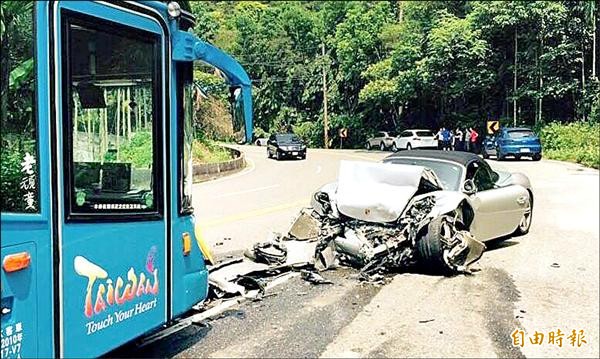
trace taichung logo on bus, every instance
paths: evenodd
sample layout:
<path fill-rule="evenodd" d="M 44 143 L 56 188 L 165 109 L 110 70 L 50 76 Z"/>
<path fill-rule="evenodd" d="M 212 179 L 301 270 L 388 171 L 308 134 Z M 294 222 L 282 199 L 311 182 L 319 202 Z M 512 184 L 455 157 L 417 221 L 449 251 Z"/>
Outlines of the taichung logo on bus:
<path fill-rule="evenodd" d="M 84 313 L 86 317 L 90 318 L 105 311 L 109 307 L 115 305 L 119 306 L 125 303 L 146 295 L 151 295 L 156 296 L 159 291 L 158 269 L 154 267 L 154 257 L 157 250 L 153 247 L 148 254 L 145 270 L 149 273 L 148 276 L 142 270 L 138 275 L 132 266 L 126 274 L 127 283 L 120 276 L 114 281 L 102 267 L 93 263 L 81 255 L 74 258 L 74 268 L 76 273 L 88 279 L 84 308 Z"/>

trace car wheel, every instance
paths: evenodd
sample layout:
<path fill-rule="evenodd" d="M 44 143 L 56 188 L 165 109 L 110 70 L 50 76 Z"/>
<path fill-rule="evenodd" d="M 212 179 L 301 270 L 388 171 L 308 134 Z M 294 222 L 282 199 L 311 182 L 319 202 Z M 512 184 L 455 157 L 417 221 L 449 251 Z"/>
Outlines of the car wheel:
<path fill-rule="evenodd" d="M 268 148 L 267 151 L 267 157 L 268 159 L 272 158 L 272 156 Z"/>
<path fill-rule="evenodd" d="M 365 145 L 365 149 L 367 150 L 371 150 L 371 146 L 370 142 L 367 141 Z"/>
<path fill-rule="evenodd" d="M 514 156 L 516 160 L 520 160 L 521 159 L 521 155 L 516 155 Z"/>
<path fill-rule="evenodd" d="M 306 154 L 304 154 L 300 156 L 301 161 L 302 160 L 305 160 L 306 158 Z"/>
<path fill-rule="evenodd" d="M 419 256 L 424 260 L 426 269 L 436 272 L 440 272 L 444 273 L 448 272 L 448 268 L 443 258 L 443 249 L 441 241 L 444 238 L 450 240 L 452 236 L 450 225 L 452 219 L 448 216 L 440 216 L 440 217 L 433 219 L 427 226 L 424 233 L 417 239 L 416 248 Z"/>
<path fill-rule="evenodd" d="M 392 149 L 393 152 L 398 152 L 398 149 L 395 142 L 394 142 L 391 149 Z"/>
<path fill-rule="evenodd" d="M 412 146 L 409 142 L 406 147 L 406 150 L 412 150 Z"/>
<path fill-rule="evenodd" d="M 533 161 L 540 161 L 542 157 L 542 155 L 540 154 L 534 154 L 532 157 Z"/>
<path fill-rule="evenodd" d="M 382 142 L 381 142 L 379 147 L 381 151 L 385 151 L 386 148 L 384 143 Z"/>
<path fill-rule="evenodd" d="M 489 157 L 489 155 L 485 149 L 482 151 L 482 155 L 484 159 L 488 159 Z"/>
<path fill-rule="evenodd" d="M 276 160 L 279 160 L 277 161 L 281 160 L 282 157 L 280 152 L 277 151 L 276 154 Z"/>
<path fill-rule="evenodd" d="M 529 208 L 523 215 L 516 230 L 515 229 L 514 235 L 519 236 L 524 235 L 528 233 L 530 229 L 532 217 L 533 204 L 532 201 L 531 196 L 530 194 L 529 203 Z"/>

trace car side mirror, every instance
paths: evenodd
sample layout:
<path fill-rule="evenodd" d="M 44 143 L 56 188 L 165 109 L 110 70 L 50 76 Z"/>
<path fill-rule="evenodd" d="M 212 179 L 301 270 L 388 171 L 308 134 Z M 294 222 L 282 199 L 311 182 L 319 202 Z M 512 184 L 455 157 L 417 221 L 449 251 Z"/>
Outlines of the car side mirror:
<path fill-rule="evenodd" d="M 463 188 L 462 188 L 464 193 L 470 195 L 474 194 L 477 192 L 477 188 L 472 179 L 467 179 L 463 184 Z"/>

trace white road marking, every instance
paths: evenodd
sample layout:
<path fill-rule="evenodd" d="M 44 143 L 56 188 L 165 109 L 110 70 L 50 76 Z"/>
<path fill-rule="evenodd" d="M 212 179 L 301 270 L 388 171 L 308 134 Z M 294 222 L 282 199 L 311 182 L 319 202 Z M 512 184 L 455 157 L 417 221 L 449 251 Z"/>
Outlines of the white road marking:
<path fill-rule="evenodd" d="M 261 187 L 240 191 L 234 192 L 230 192 L 216 196 L 212 197 L 212 198 L 216 199 L 217 198 L 221 198 L 239 195 L 248 193 L 261 191 L 278 187 L 281 186 L 278 184 L 267 186 Z"/>

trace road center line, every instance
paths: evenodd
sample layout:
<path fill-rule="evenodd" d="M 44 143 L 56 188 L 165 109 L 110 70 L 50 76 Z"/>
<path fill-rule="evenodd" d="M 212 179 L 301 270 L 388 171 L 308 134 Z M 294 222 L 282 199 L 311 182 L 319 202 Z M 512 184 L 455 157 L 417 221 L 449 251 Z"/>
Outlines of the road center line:
<path fill-rule="evenodd" d="M 270 207 L 262 208 L 257 209 L 232 215 L 215 218 L 204 222 L 200 221 L 199 224 L 202 230 L 209 228 L 231 223 L 238 221 L 261 216 L 296 207 L 307 206 L 308 204 L 308 200 L 304 199 L 288 203 L 286 203 Z"/>
<path fill-rule="evenodd" d="M 230 192 L 216 196 L 212 197 L 214 199 L 227 197 L 239 195 L 248 193 L 261 191 L 278 187 L 280 186 L 279 184 L 275 184 L 269 186 L 259 187 L 251 189 L 234 192 Z"/>

